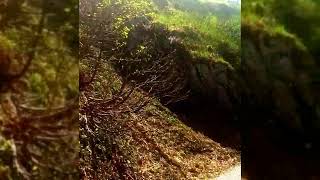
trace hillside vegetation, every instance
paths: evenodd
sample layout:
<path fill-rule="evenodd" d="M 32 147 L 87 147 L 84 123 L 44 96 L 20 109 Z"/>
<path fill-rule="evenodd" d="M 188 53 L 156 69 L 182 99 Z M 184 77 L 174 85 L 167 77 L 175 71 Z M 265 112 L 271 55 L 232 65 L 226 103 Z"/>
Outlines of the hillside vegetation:
<path fill-rule="evenodd" d="M 192 1 L 188 2 L 182 1 L 172 1 L 174 2 L 167 1 L 167 6 L 157 6 L 158 11 L 154 14 L 154 21 L 163 24 L 171 31 L 175 32 L 177 36 L 195 58 L 209 58 L 213 60 L 219 60 L 228 62 L 239 61 L 240 47 L 240 9 L 228 6 L 229 5 L 217 2 L 205 1 Z M 222 4 L 227 10 L 221 8 Z"/>
<path fill-rule="evenodd" d="M 232 70 L 230 62 L 239 61 L 240 29 L 235 29 L 234 24 L 239 24 L 239 16 L 232 13 L 222 14 L 210 9 L 203 11 L 208 6 L 203 3 L 208 3 L 215 9 L 219 4 L 200 1 L 151 1 L 145 0 L 133 1 L 107 1 L 92 0 L 80 2 L 80 138 L 81 151 L 80 167 L 81 177 L 85 179 L 144 179 L 208 179 L 216 177 L 229 167 L 240 162 L 240 155 L 238 151 L 229 147 L 225 147 L 182 123 L 181 118 L 169 109 L 170 105 L 187 99 L 195 92 L 203 95 L 210 91 L 203 87 L 208 83 L 202 81 L 202 76 L 210 80 L 201 68 L 210 68 L 218 63 Z M 233 12 L 239 12 L 239 9 L 222 4 Z M 224 29 L 222 33 L 217 33 L 219 28 Z"/>

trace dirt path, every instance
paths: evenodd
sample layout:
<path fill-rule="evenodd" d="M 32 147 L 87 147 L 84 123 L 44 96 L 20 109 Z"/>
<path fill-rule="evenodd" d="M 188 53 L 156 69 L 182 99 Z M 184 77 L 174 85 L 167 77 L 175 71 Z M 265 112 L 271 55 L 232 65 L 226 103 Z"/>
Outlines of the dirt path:
<path fill-rule="evenodd" d="M 241 165 L 239 164 L 231 168 L 217 178 L 215 179 L 218 180 L 241 180 Z"/>

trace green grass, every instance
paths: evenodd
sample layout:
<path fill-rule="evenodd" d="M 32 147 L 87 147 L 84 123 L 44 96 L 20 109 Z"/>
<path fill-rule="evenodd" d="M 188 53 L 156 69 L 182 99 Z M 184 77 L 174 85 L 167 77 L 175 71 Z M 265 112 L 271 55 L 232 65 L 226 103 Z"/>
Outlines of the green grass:
<path fill-rule="evenodd" d="M 208 14 L 209 15 L 201 15 L 195 12 L 187 12 L 174 9 L 170 10 L 162 11 L 154 15 L 154 20 L 159 23 L 166 25 L 169 30 L 177 32 L 182 40 L 182 42 L 187 48 L 195 58 L 202 58 L 215 59 L 222 58 L 219 51 L 219 44 L 223 43 L 227 43 L 231 49 L 239 49 L 240 43 L 240 26 L 236 26 L 240 23 L 240 18 L 234 18 L 226 20 L 219 20 L 216 16 Z M 239 31 L 239 35 L 231 36 L 237 33 Z M 239 28 L 238 31 L 234 28 Z"/>

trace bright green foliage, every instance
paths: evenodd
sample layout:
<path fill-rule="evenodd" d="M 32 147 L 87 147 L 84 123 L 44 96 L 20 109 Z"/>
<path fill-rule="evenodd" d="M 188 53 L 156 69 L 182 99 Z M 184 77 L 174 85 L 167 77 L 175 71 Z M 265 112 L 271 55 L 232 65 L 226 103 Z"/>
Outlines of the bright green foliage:
<path fill-rule="evenodd" d="M 116 42 L 120 45 L 125 46 L 129 33 L 133 29 L 137 23 L 144 21 L 150 21 L 163 24 L 168 27 L 169 30 L 176 32 L 177 36 L 194 56 L 194 57 L 199 58 L 203 57 L 210 59 L 224 59 L 229 62 L 236 62 L 240 59 L 234 54 L 240 54 L 239 50 L 240 38 L 240 13 L 239 9 L 227 6 L 232 13 L 228 15 L 224 15 L 223 12 L 217 12 L 217 2 L 202 2 L 195 0 L 190 0 L 190 2 L 180 1 L 167 1 L 163 0 L 153 1 L 149 0 L 129 1 L 131 2 L 118 0 L 119 1 L 104 1 L 100 4 L 97 5 L 96 12 L 90 15 L 90 18 L 101 22 L 103 19 L 98 20 L 97 17 L 102 17 L 113 12 L 113 27 L 114 31 L 118 32 L 123 39 Z M 229 49 L 227 53 L 221 51 L 221 46 L 225 46 Z M 224 54 L 233 54 L 232 57 Z M 163 3 L 164 7 L 160 8 Z M 109 9 L 107 14 L 106 8 Z M 207 8 L 209 3 L 210 8 Z"/>
<path fill-rule="evenodd" d="M 209 57 L 215 55 L 214 49 L 207 51 L 209 46 L 217 47 L 216 43 L 221 37 L 217 32 L 217 18 L 214 16 L 201 17 L 201 16 L 195 13 L 184 12 L 177 10 L 171 10 L 173 11 L 163 12 L 156 15 L 155 20 L 157 22 L 165 24 L 169 30 L 174 31 L 181 34 L 183 38 L 182 40 L 183 44 L 187 46 L 191 53 L 196 56 L 205 57 Z"/>
<path fill-rule="evenodd" d="M 206 9 L 203 3 L 195 1 L 185 2 L 178 2 L 172 2 L 171 7 L 169 6 L 165 9 L 161 9 L 154 15 L 154 20 L 167 26 L 169 30 L 176 32 L 180 37 L 182 42 L 195 58 L 205 58 L 218 60 L 219 59 L 223 59 L 228 62 L 234 62 L 239 61 L 239 56 L 235 55 L 240 53 L 240 18 L 239 14 L 225 17 L 221 14 L 217 14 L 215 10 Z M 229 56 L 225 54 L 233 54 L 233 56 Z M 236 14 L 237 10 L 232 9 Z M 213 7 L 216 4 L 212 4 Z M 193 9 L 189 8 L 193 7 Z"/>

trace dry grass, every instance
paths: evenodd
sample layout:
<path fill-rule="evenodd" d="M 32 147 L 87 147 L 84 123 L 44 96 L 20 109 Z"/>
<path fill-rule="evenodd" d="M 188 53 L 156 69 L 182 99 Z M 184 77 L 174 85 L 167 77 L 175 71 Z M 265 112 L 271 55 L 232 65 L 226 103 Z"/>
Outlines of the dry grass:
<path fill-rule="evenodd" d="M 125 140 L 134 153 L 131 154 L 133 167 L 134 165 L 142 178 L 149 179 L 210 179 L 216 177 L 230 167 L 240 162 L 240 153 L 234 150 L 220 146 L 220 145 L 203 135 L 192 130 L 191 128 L 187 127 L 177 119 L 173 121 L 168 121 L 168 112 L 169 111 L 161 110 L 155 106 L 149 111 L 147 110 L 138 114 L 130 114 L 130 121 L 128 121 L 126 125 L 131 130 L 125 135 Z"/>

